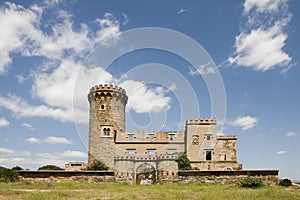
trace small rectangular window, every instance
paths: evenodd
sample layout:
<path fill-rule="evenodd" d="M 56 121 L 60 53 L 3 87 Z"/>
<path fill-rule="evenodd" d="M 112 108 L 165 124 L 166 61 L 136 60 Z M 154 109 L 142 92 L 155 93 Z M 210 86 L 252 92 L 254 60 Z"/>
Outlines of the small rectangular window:
<path fill-rule="evenodd" d="M 155 149 L 148 149 L 147 152 L 148 150 L 148 155 L 152 155 L 151 156 L 155 155 Z"/>
<path fill-rule="evenodd" d="M 169 134 L 169 140 L 171 141 L 175 140 L 175 134 Z"/>
<path fill-rule="evenodd" d="M 176 153 L 176 149 L 168 149 L 167 152 L 167 154 L 171 155 Z"/>
<path fill-rule="evenodd" d="M 136 150 L 134 149 L 127 149 L 127 154 L 130 155 L 134 155 Z"/>
<path fill-rule="evenodd" d="M 149 134 L 148 137 L 150 142 L 153 142 L 154 140 L 154 134 Z"/>
<path fill-rule="evenodd" d="M 212 138 L 212 134 L 206 134 L 206 138 L 207 140 L 211 140 Z"/>
<path fill-rule="evenodd" d="M 131 134 L 129 135 L 128 136 L 129 140 L 131 143 L 134 139 L 134 135 L 132 134 Z"/>

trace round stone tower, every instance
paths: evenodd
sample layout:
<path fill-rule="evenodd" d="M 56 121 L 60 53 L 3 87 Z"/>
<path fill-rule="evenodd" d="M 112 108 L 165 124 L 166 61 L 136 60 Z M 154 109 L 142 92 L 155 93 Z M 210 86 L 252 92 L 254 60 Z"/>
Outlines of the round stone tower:
<path fill-rule="evenodd" d="M 90 89 L 90 93 L 88 94 L 88 98 L 90 105 L 89 132 L 89 143 L 88 162 L 89 164 L 96 160 L 102 160 L 105 164 L 111 168 L 114 168 L 115 144 L 116 139 L 118 134 L 125 132 L 125 108 L 128 98 L 125 90 L 120 87 L 111 85 L 98 85 L 100 86 L 95 86 Z"/>

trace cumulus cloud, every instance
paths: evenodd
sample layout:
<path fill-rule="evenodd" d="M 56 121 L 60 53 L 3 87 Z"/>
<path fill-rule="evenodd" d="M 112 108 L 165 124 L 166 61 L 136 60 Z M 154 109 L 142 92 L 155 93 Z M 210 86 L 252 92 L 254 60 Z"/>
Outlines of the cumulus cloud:
<path fill-rule="evenodd" d="M 6 127 L 11 123 L 4 118 L 5 117 L 1 117 L 0 120 L 0 127 Z"/>
<path fill-rule="evenodd" d="M 244 5 L 244 14 L 248 14 L 249 13 L 251 9 L 256 9 L 257 12 L 277 12 L 280 5 L 283 0 L 245 0 Z"/>
<path fill-rule="evenodd" d="M 228 57 L 228 63 L 231 65 L 237 65 L 251 68 L 257 71 L 265 71 L 273 69 L 278 66 L 288 68 L 292 59 L 290 55 L 284 51 L 284 49 L 288 35 L 285 29 L 293 16 L 288 11 L 287 1 L 275 0 L 246 0 L 244 4 L 244 14 L 247 19 L 244 26 L 242 26 L 241 31 L 235 38 L 234 51 L 233 55 Z"/>
<path fill-rule="evenodd" d="M 72 144 L 72 141 L 62 137 L 57 137 L 51 136 L 49 137 L 48 137 L 44 139 L 40 139 L 32 137 L 33 138 L 27 138 L 26 141 L 30 143 L 35 143 L 40 144 L 44 143 L 53 144 L 65 144 L 67 145 Z"/>
<path fill-rule="evenodd" d="M 291 131 L 289 131 L 286 135 L 286 137 L 293 137 L 297 135 L 295 132 Z"/>
<path fill-rule="evenodd" d="M 52 108 L 45 105 L 37 105 L 39 106 L 30 105 L 22 99 L 19 97 L 10 95 L 7 97 L 1 97 L 0 95 L 0 106 L 9 110 L 17 117 L 46 117 L 54 119 L 61 121 L 72 121 L 73 119 L 71 110 L 67 110 L 60 108 Z"/>
<path fill-rule="evenodd" d="M 107 45 L 111 45 L 118 42 L 121 33 L 120 28 L 120 22 L 110 13 L 105 13 L 103 17 L 95 19 L 96 26 L 92 28 L 83 22 L 79 26 L 75 26 L 71 14 L 64 10 L 56 10 L 57 20 L 46 23 L 48 32 L 44 31 L 45 22 L 41 23 L 43 16 L 47 11 L 47 6 L 52 6 L 58 2 L 47 4 L 35 4 L 27 8 L 13 3 L 7 3 L 0 10 L 0 57 L 0 75 L 7 72 L 9 64 L 13 61 L 11 55 L 13 53 L 18 53 L 25 57 L 30 57 L 34 56 L 42 58 L 42 62 L 28 75 L 21 74 L 16 77 L 19 83 L 21 83 L 28 78 L 32 79 L 33 83 L 31 92 L 33 97 L 37 99 L 39 104 L 32 105 L 29 100 L 25 100 L 15 95 L 4 95 L 0 96 L 0 106 L 11 111 L 15 117 L 45 117 L 65 122 L 70 122 L 74 121 L 73 113 L 76 114 L 75 118 L 76 122 L 83 124 L 88 124 L 88 106 L 87 95 L 91 87 L 98 83 L 116 83 L 121 82 L 116 78 L 102 68 L 97 66 L 85 66 L 84 59 L 91 50 L 98 44 Z M 131 81 L 123 83 L 125 89 L 128 89 L 130 102 L 128 103 L 129 109 L 132 109 L 139 113 L 152 111 L 156 108 L 168 109 L 170 100 L 169 98 L 165 96 L 166 92 L 157 90 L 160 88 L 152 89 L 137 81 Z M 134 93 L 130 92 L 136 86 L 143 86 Z M 128 17 L 124 14 L 124 21 L 128 24 Z M 78 72 L 82 73 L 78 80 Z M 75 86 L 77 92 L 74 93 Z M 76 104 L 73 102 L 76 98 Z"/>
<path fill-rule="evenodd" d="M 249 116 L 243 116 L 245 117 L 240 117 L 236 118 L 233 122 L 230 123 L 234 126 L 236 126 L 242 128 L 242 130 L 247 130 L 252 128 L 257 125 L 258 120 L 257 118 Z"/>
<path fill-rule="evenodd" d="M 170 105 L 171 98 L 166 96 L 167 91 L 165 90 L 161 87 L 150 88 L 148 87 L 142 82 L 131 80 L 127 80 L 121 83 L 120 82 L 120 86 L 125 89 L 129 97 L 127 107 L 127 109 L 132 109 L 138 113 L 156 112 L 160 112 L 162 110 L 168 110 L 170 107 L 169 103 Z"/>

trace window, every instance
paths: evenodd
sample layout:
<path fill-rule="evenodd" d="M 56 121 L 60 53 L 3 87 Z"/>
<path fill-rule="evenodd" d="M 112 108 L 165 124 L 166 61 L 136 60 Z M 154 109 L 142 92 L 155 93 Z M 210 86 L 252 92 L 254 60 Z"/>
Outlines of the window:
<path fill-rule="evenodd" d="M 169 140 L 171 141 L 175 140 L 175 134 L 169 134 Z"/>
<path fill-rule="evenodd" d="M 176 153 L 176 149 L 167 149 L 167 154 L 172 155 L 170 154 L 175 154 Z"/>
<path fill-rule="evenodd" d="M 206 139 L 209 140 L 213 139 L 212 134 L 206 134 Z"/>
<path fill-rule="evenodd" d="M 205 154 L 206 152 L 206 160 L 212 160 L 212 151 L 210 150 L 206 150 Z"/>
<path fill-rule="evenodd" d="M 129 134 L 128 137 L 130 142 L 132 142 L 134 139 L 134 135 L 133 134 Z"/>
<path fill-rule="evenodd" d="M 104 127 L 103 132 L 105 136 L 109 136 L 110 134 L 110 128 L 105 128 Z"/>
<path fill-rule="evenodd" d="M 154 140 L 154 134 L 149 134 L 148 137 L 150 142 L 153 142 Z"/>
<path fill-rule="evenodd" d="M 105 105 L 103 103 L 100 107 L 101 110 L 104 110 L 105 109 Z"/>
<path fill-rule="evenodd" d="M 225 161 L 226 161 L 226 154 L 221 154 L 220 156 L 220 160 Z"/>
<path fill-rule="evenodd" d="M 148 150 L 148 155 L 152 156 L 155 155 L 155 149 L 148 149 L 147 152 Z"/>
<path fill-rule="evenodd" d="M 135 153 L 135 149 L 127 149 L 127 154 L 130 155 L 134 155 Z"/>

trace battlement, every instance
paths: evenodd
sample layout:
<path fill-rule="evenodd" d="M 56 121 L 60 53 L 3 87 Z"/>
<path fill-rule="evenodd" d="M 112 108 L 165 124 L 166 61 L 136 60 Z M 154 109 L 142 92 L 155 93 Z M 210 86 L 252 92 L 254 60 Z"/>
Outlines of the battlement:
<path fill-rule="evenodd" d="M 216 118 L 197 118 L 199 119 L 194 119 L 188 120 L 186 121 L 186 125 L 209 125 L 207 124 L 216 125 L 217 123 Z"/>
<path fill-rule="evenodd" d="M 109 85 L 105 84 L 104 85 L 100 84 L 100 85 L 95 86 L 90 89 L 90 93 L 99 92 L 115 92 L 119 93 L 124 94 L 126 95 L 126 91 L 122 88 L 118 86 L 113 85 Z"/>
<path fill-rule="evenodd" d="M 100 85 L 95 86 L 90 89 L 90 93 L 88 95 L 89 101 L 97 96 L 116 96 L 116 97 L 124 99 L 125 105 L 126 103 L 129 97 L 127 97 L 125 89 L 121 88 L 121 87 L 113 85 L 109 85 L 105 84 L 104 85 L 100 84 Z"/>
<path fill-rule="evenodd" d="M 114 160 L 150 160 L 148 161 L 155 160 L 177 160 L 178 158 L 178 156 L 176 155 L 169 155 L 165 154 L 167 155 L 157 155 L 153 156 L 145 155 L 132 155 L 116 156 L 115 155 Z"/>

